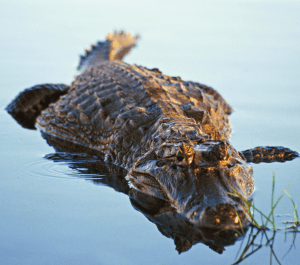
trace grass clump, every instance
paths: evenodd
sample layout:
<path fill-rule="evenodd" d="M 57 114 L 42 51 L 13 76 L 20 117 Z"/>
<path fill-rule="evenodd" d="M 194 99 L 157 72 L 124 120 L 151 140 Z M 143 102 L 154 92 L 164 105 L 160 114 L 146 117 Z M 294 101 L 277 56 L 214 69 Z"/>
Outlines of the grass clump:
<path fill-rule="evenodd" d="M 246 199 L 238 192 L 231 186 L 232 192 L 229 192 L 230 195 L 238 197 L 244 201 L 246 207 L 243 207 L 251 222 L 251 228 L 246 245 L 241 251 L 241 248 L 236 256 L 240 255 L 239 256 L 234 264 L 238 264 L 243 261 L 245 261 L 248 257 L 256 252 L 264 246 L 268 246 L 270 249 L 270 264 L 272 264 L 273 257 L 277 263 L 281 264 L 277 256 L 276 255 L 273 247 L 276 233 L 278 230 L 282 230 L 282 228 L 277 227 L 275 221 L 275 216 L 274 211 L 278 204 L 285 195 L 289 197 L 291 202 L 293 206 L 293 221 L 288 221 L 282 222 L 286 225 L 284 229 L 285 233 L 293 232 L 293 240 L 291 245 L 286 255 L 290 251 L 294 244 L 300 223 L 299 217 L 297 209 L 297 205 L 291 196 L 288 192 L 288 190 L 291 186 L 292 182 L 288 186 L 279 197 L 275 201 L 274 197 L 275 189 L 275 175 L 273 172 L 272 180 L 271 205 L 270 213 L 266 215 L 256 208 L 253 201 L 251 202 Z M 261 221 L 258 221 L 255 217 L 256 213 L 260 217 Z M 260 238 L 259 243 L 257 243 L 258 238 Z M 271 227 L 268 227 L 268 224 L 271 224 Z M 241 227 L 243 225 L 240 223 Z"/>

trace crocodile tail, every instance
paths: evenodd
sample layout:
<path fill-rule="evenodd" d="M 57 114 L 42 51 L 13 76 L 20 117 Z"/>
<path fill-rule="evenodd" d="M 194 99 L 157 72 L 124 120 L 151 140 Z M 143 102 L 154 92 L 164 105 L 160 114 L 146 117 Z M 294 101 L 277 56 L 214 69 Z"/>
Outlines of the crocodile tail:
<path fill-rule="evenodd" d="M 135 45 L 137 41 L 140 37 L 139 35 L 133 36 L 130 32 L 126 33 L 122 31 L 118 32 L 115 31 L 114 33 L 108 32 L 106 39 L 107 40 L 103 42 L 99 42 L 95 45 L 91 45 L 91 49 L 85 51 L 85 55 L 81 55 L 79 64 L 77 68 L 79 70 L 85 69 L 90 66 L 102 61 L 109 60 L 111 61 L 116 60 L 122 60 L 126 54 L 128 54 Z"/>
<path fill-rule="evenodd" d="M 264 162 L 268 163 L 275 162 L 283 162 L 292 160 L 295 158 L 300 156 L 299 153 L 288 148 L 280 147 L 266 146 L 268 147 L 258 147 L 251 149 L 246 150 L 241 152 L 247 162 L 259 163 Z"/>
<path fill-rule="evenodd" d="M 22 92 L 6 107 L 6 111 L 23 127 L 29 129 L 35 129 L 35 125 L 36 119 L 45 108 L 47 108 L 50 103 L 57 101 L 60 96 L 64 94 L 69 90 L 69 86 L 62 84 L 40 84 L 42 85 L 37 85 L 30 88 L 26 89 Z"/>

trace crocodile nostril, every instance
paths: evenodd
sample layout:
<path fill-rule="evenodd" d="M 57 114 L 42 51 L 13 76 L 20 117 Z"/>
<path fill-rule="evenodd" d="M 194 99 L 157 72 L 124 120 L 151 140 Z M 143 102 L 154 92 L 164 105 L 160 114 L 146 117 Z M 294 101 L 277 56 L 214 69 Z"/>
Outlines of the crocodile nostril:
<path fill-rule="evenodd" d="M 244 211 L 239 208 L 238 205 L 231 204 L 225 203 L 219 203 L 213 207 L 209 207 L 205 208 L 199 216 L 199 221 L 201 225 L 205 226 L 220 227 L 224 226 L 229 227 L 235 227 L 236 225 L 240 226 L 241 225 L 247 225 L 247 220 L 248 220 Z"/>
<path fill-rule="evenodd" d="M 208 206 L 205 210 L 206 212 L 207 210 L 207 212 L 211 210 L 211 206 Z"/>

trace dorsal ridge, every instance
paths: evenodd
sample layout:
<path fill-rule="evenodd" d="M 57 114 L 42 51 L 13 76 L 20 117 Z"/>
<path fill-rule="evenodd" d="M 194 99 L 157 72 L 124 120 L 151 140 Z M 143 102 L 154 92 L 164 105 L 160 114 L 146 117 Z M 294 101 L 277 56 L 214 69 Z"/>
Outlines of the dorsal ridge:
<path fill-rule="evenodd" d="M 137 40 L 141 37 L 138 35 L 133 36 L 131 32 L 124 33 L 126 32 L 122 31 L 119 32 L 115 31 L 113 33 L 108 31 L 107 35 L 106 40 L 102 42 L 98 41 L 95 45 L 91 45 L 91 48 L 85 50 L 85 54 L 80 56 L 80 60 L 79 64 L 77 68 L 79 70 L 84 70 L 89 67 L 101 62 L 106 61 L 113 61 L 117 60 L 121 61 L 131 50 L 136 44 Z"/>

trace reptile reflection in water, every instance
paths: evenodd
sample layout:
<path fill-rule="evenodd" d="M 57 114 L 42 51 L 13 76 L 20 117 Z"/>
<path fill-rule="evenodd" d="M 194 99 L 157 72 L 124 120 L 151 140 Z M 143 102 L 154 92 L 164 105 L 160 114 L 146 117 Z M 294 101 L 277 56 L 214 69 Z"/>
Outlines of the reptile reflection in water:
<path fill-rule="evenodd" d="M 37 125 L 45 139 L 59 151 L 80 152 L 95 155 L 129 171 L 120 186 L 130 198 L 133 206 L 153 222 L 164 235 L 173 238 L 179 252 L 185 251 L 197 242 L 203 242 L 219 253 L 223 251 L 225 245 L 232 244 L 236 239 L 236 231 L 244 229 L 251 224 L 245 212 L 246 203 L 241 198 L 229 194 L 233 188 L 246 199 L 253 193 L 254 181 L 252 167 L 247 163 L 271 162 L 289 160 L 300 156 L 297 152 L 281 147 L 261 147 L 239 152 L 229 142 L 231 131 L 228 119 L 232 109 L 219 93 L 212 88 L 197 82 L 185 81 L 178 77 L 165 75 L 156 68 L 151 69 L 122 62 L 123 57 L 135 46 L 138 37 L 122 32 L 107 35 L 106 41 L 97 43 L 81 57 L 79 68 L 83 70 L 69 86 L 61 84 L 47 84 L 37 85 L 22 92 L 5 109 L 25 128 L 34 129 Z M 120 185 L 111 180 L 110 186 Z M 128 188 L 126 181 L 134 188 Z"/>
<path fill-rule="evenodd" d="M 160 232 L 167 237 L 173 239 L 179 254 L 188 250 L 194 245 L 198 243 L 202 243 L 221 255 L 227 246 L 233 245 L 236 241 L 244 238 L 249 228 L 249 226 L 221 229 L 204 227 L 195 225 L 188 217 L 177 211 L 170 201 L 163 200 L 139 191 L 129 186 L 128 182 L 125 178 L 128 172 L 123 168 L 110 163 L 106 163 L 96 155 L 87 154 L 85 149 L 81 146 L 71 145 L 67 142 L 57 138 L 41 133 L 47 143 L 55 149 L 56 153 L 46 155 L 45 158 L 56 162 L 62 162 L 67 163 L 70 168 L 74 169 L 84 176 L 90 181 L 97 185 L 104 185 L 112 188 L 116 191 L 126 194 L 129 198 L 134 209 L 140 212 L 150 221 L 155 224 Z M 252 225 L 250 234 L 248 234 L 248 242 L 244 249 L 240 258 L 235 264 L 237 264 L 244 260 L 245 253 L 250 256 L 263 246 L 262 241 L 257 249 L 249 254 L 248 251 L 251 247 L 256 237 L 261 233 L 266 234 L 265 230 L 255 231 Z M 268 239 L 266 245 L 270 245 L 271 249 L 270 240 L 273 242 L 275 238 L 275 233 L 272 238 Z M 273 256 L 275 256 L 274 250 L 272 249 Z"/>
<path fill-rule="evenodd" d="M 188 250 L 194 245 L 198 243 L 203 243 L 213 250 L 220 254 L 225 250 L 224 246 L 232 245 L 246 233 L 247 227 L 231 229 L 215 229 L 198 226 L 192 223 L 188 217 L 180 213 L 172 206 L 171 202 L 143 193 L 133 188 L 130 188 L 126 179 L 127 170 L 112 164 L 104 163 L 102 160 L 95 156 L 88 155 L 84 153 L 69 153 L 76 151 L 72 145 L 67 151 L 65 146 L 57 146 L 58 142 L 57 139 L 50 138 L 48 135 L 43 135 L 46 139 L 49 145 L 53 146 L 57 152 L 55 153 L 46 155 L 45 158 L 49 159 L 55 162 L 67 162 L 70 168 L 75 169 L 80 173 L 88 177 L 87 179 L 98 185 L 103 185 L 111 187 L 117 192 L 121 192 L 129 196 L 131 203 L 135 210 L 139 211 L 149 220 L 154 223 L 162 234 L 167 237 L 173 239 L 179 254 Z"/>
<path fill-rule="evenodd" d="M 260 249 L 264 246 L 269 247 L 271 252 L 270 261 L 273 258 L 277 260 L 277 256 L 273 247 L 277 231 L 268 231 L 272 235 L 268 235 L 266 230 L 258 230 L 255 226 L 251 226 L 250 232 L 245 240 L 246 233 L 250 227 L 245 227 L 242 229 L 231 229 L 221 230 L 198 227 L 191 223 L 188 218 L 177 212 L 175 208 L 168 202 L 143 193 L 129 187 L 128 183 L 125 178 L 127 170 L 112 164 L 104 163 L 102 160 L 84 153 L 74 153 L 62 152 L 65 150 L 54 146 L 57 152 L 45 156 L 45 158 L 56 162 L 68 163 L 69 167 L 76 170 L 90 181 L 97 185 L 103 185 L 113 188 L 116 192 L 120 192 L 129 196 L 131 203 L 135 210 L 140 212 L 150 221 L 156 225 L 161 234 L 169 238 L 173 239 L 179 254 L 188 250 L 194 245 L 198 243 L 202 243 L 221 255 L 227 246 L 233 245 L 238 240 L 243 240 L 241 247 L 236 255 L 239 256 L 234 264 L 239 264 L 251 255 L 255 254 Z M 293 233 L 295 238 L 298 229 L 286 230 L 286 233 Z M 53 143 L 47 138 L 48 143 L 53 146 Z M 290 246 L 294 246 L 294 240 Z M 247 241 L 245 246 L 243 241 Z M 68 151 L 75 151 L 70 149 Z"/>

